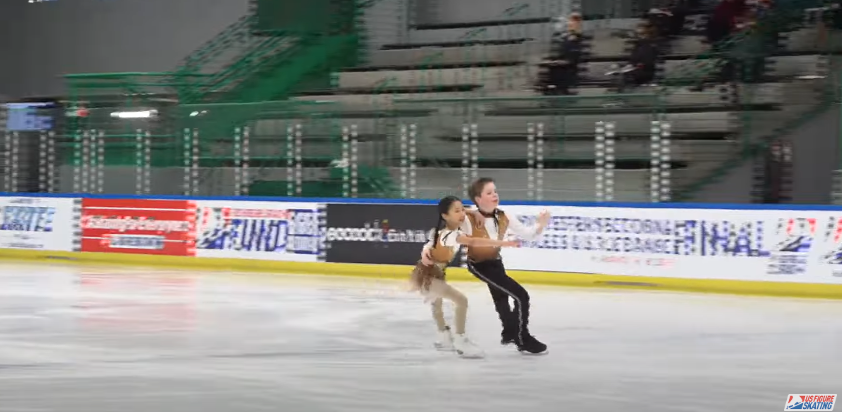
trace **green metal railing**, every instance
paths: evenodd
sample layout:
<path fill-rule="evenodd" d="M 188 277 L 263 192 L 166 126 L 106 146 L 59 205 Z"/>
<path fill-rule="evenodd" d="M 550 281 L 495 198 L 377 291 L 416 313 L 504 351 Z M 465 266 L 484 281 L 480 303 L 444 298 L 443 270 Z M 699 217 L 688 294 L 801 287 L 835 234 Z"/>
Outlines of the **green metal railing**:
<path fill-rule="evenodd" d="M 280 31 L 255 35 L 254 30 L 258 16 L 248 15 L 239 19 L 201 47 L 186 57 L 174 72 L 183 75 L 190 75 L 194 81 L 180 86 L 178 90 L 180 100 L 185 103 L 202 101 L 240 81 L 254 70 L 269 57 L 281 52 L 295 42 Z"/>

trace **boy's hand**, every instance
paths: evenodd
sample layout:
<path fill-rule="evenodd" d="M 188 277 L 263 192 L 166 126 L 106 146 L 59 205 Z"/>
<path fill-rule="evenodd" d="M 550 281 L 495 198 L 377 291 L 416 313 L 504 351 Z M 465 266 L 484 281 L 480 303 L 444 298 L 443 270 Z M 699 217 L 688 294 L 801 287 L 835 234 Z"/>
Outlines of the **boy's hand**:
<path fill-rule="evenodd" d="M 547 226 L 550 220 L 551 216 L 549 212 L 550 211 L 544 210 L 538 215 L 537 221 L 537 225 L 538 223 L 539 227 L 543 228 Z"/>

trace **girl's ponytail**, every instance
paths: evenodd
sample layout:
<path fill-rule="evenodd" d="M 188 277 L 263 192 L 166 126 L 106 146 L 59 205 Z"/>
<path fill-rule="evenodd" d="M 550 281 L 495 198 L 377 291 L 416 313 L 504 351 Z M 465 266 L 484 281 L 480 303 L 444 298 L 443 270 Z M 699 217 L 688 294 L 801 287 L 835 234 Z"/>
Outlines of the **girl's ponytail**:
<path fill-rule="evenodd" d="M 440 213 L 437 221 L 434 232 L 433 233 L 433 246 L 431 247 L 435 248 L 439 242 L 439 232 L 441 227 L 444 220 Z"/>
<path fill-rule="evenodd" d="M 435 242 L 433 246 L 434 248 L 439 242 L 439 235 L 440 229 L 444 226 L 445 220 L 443 216 L 448 213 L 451 205 L 455 202 L 461 201 L 458 197 L 452 196 L 447 196 L 439 201 L 437 208 L 438 212 L 438 217 L 436 226 L 434 232 L 433 240 Z"/>

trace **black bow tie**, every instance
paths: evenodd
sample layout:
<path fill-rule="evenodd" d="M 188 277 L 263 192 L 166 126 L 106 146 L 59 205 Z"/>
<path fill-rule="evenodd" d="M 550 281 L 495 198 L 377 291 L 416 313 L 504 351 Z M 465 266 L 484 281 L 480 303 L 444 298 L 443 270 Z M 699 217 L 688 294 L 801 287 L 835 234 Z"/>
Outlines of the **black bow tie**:
<path fill-rule="evenodd" d="M 479 210 L 479 213 L 485 217 L 495 217 L 497 212 L 495 208 L 495 210 L 491 212 L 484 212 L 481 210 Z"/>

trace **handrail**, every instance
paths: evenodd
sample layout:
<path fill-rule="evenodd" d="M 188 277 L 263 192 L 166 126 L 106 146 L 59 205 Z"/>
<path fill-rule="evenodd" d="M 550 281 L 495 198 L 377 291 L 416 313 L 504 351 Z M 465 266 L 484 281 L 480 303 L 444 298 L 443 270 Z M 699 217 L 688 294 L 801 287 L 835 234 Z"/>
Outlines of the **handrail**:
<path fill-rule="evenodd" d="M 309 106 L 315 106 L 329 104 L 337 104 L 337 102 L 331 101 L 328 102 L 324 101 L 296 101 L 283 100 L 279 101 L 268 101 L 246 102 L 226 103 L 228 102 L 214 103 L 195 103 L 180 105 L 179 107 L 184 109 L 197 108 L 202 108 L 239 107 L 247 107 L 269 105 Z"/>
<path fill-rule="evenodd" d="M 510 7 L 506 9 L 501 13 L 501 17 L 508 18 L 514 17 L 525 10 L 529 10 L 529 4 L 523 2 L 522 4 Z M 479 28 L 467 31 L 458 38 L 459 41 L 470 41 L 477 38 L 480 34 L 488 31 L 488 27 Z M 423 57 L 424 58 L 417 65 L 419 66 L 431 65 L 444 56 L 444 51 L 438 51 Z M 380 80 L 377 85 L 375 93 L 379 93 L 379 90 L 385 89 L 391 86 L 396 78 L 394 75 Z"/>
<path fill-rule="evenodd" d="M 262 42 L 253 50 L 237 59 L 238 60 L 224 69 L 210 76 L 207 82 L 200 84 L 200 87 L 209 88 L 215 88 L 227 86 L 233 81 L 226 82 L 225 79 L 230 80 L 232 76 L 251 71 L 246 69 L 252 68 L 254 60 L 262 58 L 266 53 L 261 51 L 267 47 L 275 47 L 280 43 L 286 40 L 272 37 L 273 40 L 267 40 Z M 294 48 L 298 44 L 291 43 L 289 48 Z M 287 49 L 279 53 L 289 53 Z"/>
<path fill-rule="evenodd" d="M 214 47 L 219 43 L 237 36 L 244 28 L 248 30 L 253 25 L 256 17 L 252 15 L 245 15 L 227 27 L 221 32 L 206 42 L 199 48 L 195 50 L 182 61 L 181 68 L 192 68 L 199 65 L 205 60 L 213 57 L 215 51 L 219 51 Z"/>
<path fill-rule="evenodd" d="M 454 98 L 415 99 L 409 99 L 399 98 L 393 99 L 393 103 L 448 103 L 471 102 L 517 101 L 546 101 L 569 100 L 600 100 L 609 99 L 614 100 L 620 98 L 639 98 L 658 99 L 662 97 L 657 94 L 645 94 L 638 93 L 634 94 L 620 94 L 581 96 L 541 96 L 519 97 L 476 97 Z"/>
<path fill-rule="evenodd" d="M 195 77 L 208 76 L 204 74 L 179 72 L 119 72 L 117 73 L 85 73 L 67 74 L 63 76 L 67 79 L 78 79 L 99 78 L 106 79 L 130 77 Z"/>

